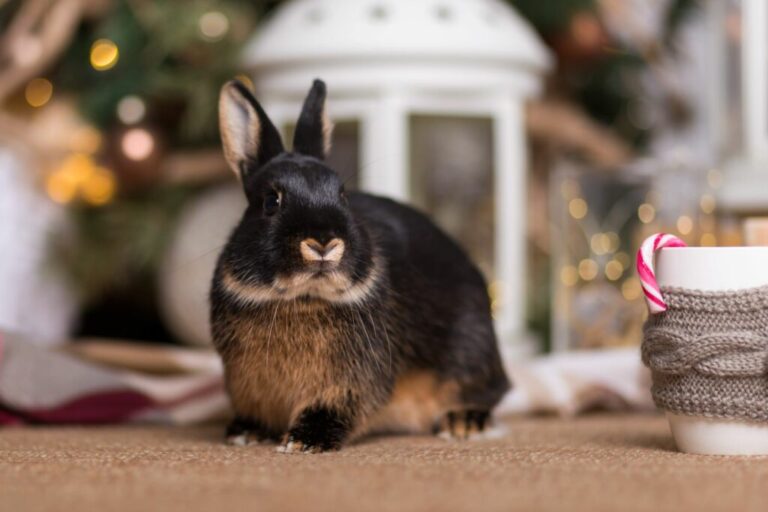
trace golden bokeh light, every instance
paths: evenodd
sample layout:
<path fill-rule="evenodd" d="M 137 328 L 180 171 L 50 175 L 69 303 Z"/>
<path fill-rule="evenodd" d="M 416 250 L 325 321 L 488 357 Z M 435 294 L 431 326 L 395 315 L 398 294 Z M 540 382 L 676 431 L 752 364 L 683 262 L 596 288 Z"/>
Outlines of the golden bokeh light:
<path fill-rule="evenodd" d="M 690 216 L 685 215 L 681 215 L 677 220 L 676 225 L 678 232 L 683 235 L 689 235 L 693 229 L 693 221 Z"/>
<path fill-rule="evenodd" d="M 49 102 L 53 94 L 53 85 L 49 80 L 42 78 L 35 78 L 26 85 L 24 93 L 27 103 L 31 106 L 37 108 L 43 106 Z"/>
<path fill-rule="evenodd" d="M 645 224 L 651 223 L 655 219 L 656 211 L 653 205 L 649 203 L 642 203 L 638 208 L 638 217 L 641 222 Z"/>
<path fill-rule="evenodd" d="M 562 268 L 560 273 L 560 277 L 562 284 L 568 287 L 571 287 L 577 284 L 579 277 L 578 271 L 575 266 L 571 265 L 567 265 Z"/>
<path fill-rule="evenodd" d="M 77 181 L 70 175 L 65 172 L 55 172 L 48 176 L 45 185 L 48 196 L 54 201 L 61 204 L 66 204 L 71 202 L 76 196 L 78 187 Z"/>
<path fill-rule="evenodd" d="M 98 206 L 105 204 L 112 200 L 115 194 L 117 186 L 114 174 L 106 168 L 97 166 L 91 157 L 83 153 L 74 153 L 65 159 L 59 167 L 46 178 L 46 190 L 49 196 L 53 201 L 63 204 L 69 203 L 78 198 L 91 205 Z"/>
<path fill-rule="evenodd" d="M 637 300 L 642 294 L 642 288 L 640 282 L 638 278 L 633 276 L 627 279 L 622 283 L 621 290 L 623 296 L 626 300 L 631 301 Z"/>
<path fill-rule="evenodd" d="M 93 68 L 99 71 L 103 71 L 108 70 L 114 67 L 118 61 L 119 57 L 119 51 L 117 45 L 112 41 L 108 39 L 99 39 L 92 44 L 90 52 L 90 62 Z"/>
<path fill-rule="evenodd" d="M 103 205 L 109 202 L 114 196 L 116 188 L 115 179 L 113 175 L 108 169 L 101 167 L 95 167 L 92 175 L 81 184 L 81 193 L 84 201 L 92 205 L 97 206 Z"/>
<path fill-rule="evenodd" d="M 624 266 L 617 260 L 615 259 L 608 262 L 605 267 L 605 274 L 608 279 L 612 281 L 616 281 L 621 278 L 624 272 Z"/>
<path fill-rule="evenodd" d="M 594 260 L 590 259 L 583 259 L 579 264 L 578 269 L 578 273 L 582 280 L 586 281 L 590 281 L 594 279 L 597 275 L 599 270 L 598 264 Z"/>
<path fill-rule="evenodd" d="M 590 240 L 590 246 L 593 252 L 598 255 L 602 255 L 612 253 L 619 249 L 620 239 L 617 233 L 611 232 L 607 232 L 605 233 L 598 233 L 592 236 Z"/>
<path fill-rule="evenodd" d="M 585 200 L 581 198 L 574 198 L 569 201 L 568 209 L 571 216 L 576 219 L 582 219 L 587 215 L 588 211 L 588 206 Z"/>
<path fill-rule="evenodd" d="M 716 205 L 716 201 L 715 197 L 711 194 L 704 194 L 700 200 L 700 207 L 703 213 L 707 214 L 707 215 L 711 214 L 715 211 Z"/>

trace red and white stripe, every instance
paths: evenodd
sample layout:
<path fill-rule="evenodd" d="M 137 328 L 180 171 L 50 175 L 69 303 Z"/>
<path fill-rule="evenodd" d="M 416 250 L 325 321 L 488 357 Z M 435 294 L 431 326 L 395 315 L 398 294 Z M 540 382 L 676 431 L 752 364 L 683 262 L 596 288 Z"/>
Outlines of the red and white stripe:
<path fill-rule="evenodd" d="M 654 265 L 654 258 L 656 251 L 669 247 L 685 247 L 686 243 L 673 235 L 662 233 L 657 233 L 645 239 L 637 253 L 636 264 L 641 283 L 648 307 L 651 314 L 657 314 L 666 311 L 667 307 L 656 279 Z"/>

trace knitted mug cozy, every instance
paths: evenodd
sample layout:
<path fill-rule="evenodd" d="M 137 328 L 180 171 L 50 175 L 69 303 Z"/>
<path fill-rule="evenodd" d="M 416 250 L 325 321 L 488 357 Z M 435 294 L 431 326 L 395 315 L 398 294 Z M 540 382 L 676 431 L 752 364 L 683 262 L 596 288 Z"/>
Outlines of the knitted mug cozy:
<path fill-rule="evenodd" d="M 661 290 L 668 309 L 663 313 L 650 316 L 645 325 L 642 352 L 643 361 L 652 371 L 652 395 L 657 406 L 672 413 L 722 418 L 768 421 L 768 286 L 753 289 L 723 292 L 707 292 L 676 288 L 665 288 Z"/>

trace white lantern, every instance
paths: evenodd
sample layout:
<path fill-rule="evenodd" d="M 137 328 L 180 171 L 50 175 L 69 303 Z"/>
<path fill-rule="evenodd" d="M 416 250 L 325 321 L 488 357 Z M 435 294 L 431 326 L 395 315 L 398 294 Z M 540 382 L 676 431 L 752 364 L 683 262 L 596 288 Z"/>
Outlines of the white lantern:
<path fill-rule="evenodd" d="M 707 2 L 708 16 L 707 31 L 711 38 L 710 66 L 711 70 L 709 112 L 712 140 L 723 165 L 724 184 L 719 198 L 721 206 L 728 210 L 739 212 L 768 211 L 768 101 L 768 3 L 764 0 L 719 0 Z"/>
<path fill-rule="evenodd" d="M 412 203 L 426 210 L 475 257 L 492 283 L 497 331 L 503 341 L 518 340 L 524 331 L 525 294 L 526 186 L 527 160 L 523 102 L 539 91 L 541 74 L 550 66 L 550 56 L 528 24 L 506 4 L 498 0 L 295 0 L 286 3 L 262 29 L 246 49 L 245 60 L 254 78 L 255 90 L 276 125 L 289 132 L 312 79 L 321 77 L 329 86 L 329 113 L 338 126 L 347 158 L 331 155 L 337 168 L 354 159 L 351 171 L 361 189 Z"/>

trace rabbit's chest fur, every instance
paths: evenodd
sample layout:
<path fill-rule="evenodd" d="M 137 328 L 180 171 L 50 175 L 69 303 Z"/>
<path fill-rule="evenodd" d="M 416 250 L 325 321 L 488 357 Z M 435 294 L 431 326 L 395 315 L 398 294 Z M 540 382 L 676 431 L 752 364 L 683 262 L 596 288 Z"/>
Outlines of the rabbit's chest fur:
<path fill-rule="evenodd" d="M 322 305 L 319 301 L 288 301 L 259 307 L 253 314 L 232 316 L 229 320 L 231 346 L 224 357 L 227 385 L 235 408 L 242 413 L 260 418 L 272 428 L 282 430 L 287 428 L 304 407 L 318 403 L 337 404 L 345 402 L 345 397 L 359 388 L 368 375 L 365 365 L 351 365 L 355 360 L 344 313 Z"/>

